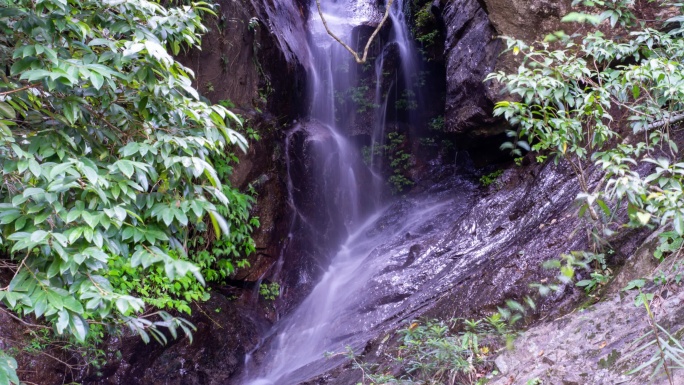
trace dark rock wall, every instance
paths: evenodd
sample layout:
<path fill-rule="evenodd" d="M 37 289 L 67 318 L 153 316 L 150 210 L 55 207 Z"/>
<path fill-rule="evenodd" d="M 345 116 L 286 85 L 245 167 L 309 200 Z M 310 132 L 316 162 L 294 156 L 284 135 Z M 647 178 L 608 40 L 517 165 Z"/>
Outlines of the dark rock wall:
<path fill-rule="evenodd" d="M 214 102 L 229 100 L 239 109 L 260 109 L 282 118 L 299 114 L 302 104 L 304 88 L 299 82 L 303 77 L 303 63 L 307 63 L 306 36 L 304 28 L 305 11 L 296 0 L 279 1 L 274 3 L 256 0 L 220 0 L 218 17 L 209 16 L 204 20 L 209 31 L 203 38 L 202 50 L 191 50 L 178 59 L 195 72 L 197 86 L 202 94 Z"/>
<path fill-rule="evenodd" d="M 496 39 L 496 32 L 489 20 L 488 15 L 477 0 L 452 0 L 444 4 L 442 14 L 446 30 L 446 39 L 445 48 L 447 93 L 445 118 L 447 131 L 482 136 L 491 134 L 493 129 L 492 125 L 495 121 L 492 116 L 493 101 L 491 93 L 484 81 L 486 75 L 494 70 L 501 47 L 500 41 Z"/>
<path fill-rule="evenodd" d="M 251 267 L 237 272 L 235 280 L 254 282 L 264 275 L 277 259 L 286 232 L 285 223 L 287 194 L 284 181 L 283 134 L 293 120 L 301 115 L 306 104 L 304 78 L 308 52 L 305 46 L 306 33 L 304 29 L 306 10 L 301 1 L 291 0 L 274 2 L 254 0 L 218 1 L 220 11 L 218 17 L 210 17 L 205 22 L 211 31 L 203 37 L 202 50 L 193 50 L 179 59 L 195 71 L 197 88 L 214 103 L 227 102 L 230 108 L 245 120 L 244 126 L 255 129 L 262 140 L 251 141 L 248 154 L 232 149 L 241 161 L 235 166 L 231 182 L 244 192 L 250 184 L 257 193 L 258 203 L 252 215 L 259 217 L 262 226 L 253 234 L 258 252 L 250 258 Z"/>

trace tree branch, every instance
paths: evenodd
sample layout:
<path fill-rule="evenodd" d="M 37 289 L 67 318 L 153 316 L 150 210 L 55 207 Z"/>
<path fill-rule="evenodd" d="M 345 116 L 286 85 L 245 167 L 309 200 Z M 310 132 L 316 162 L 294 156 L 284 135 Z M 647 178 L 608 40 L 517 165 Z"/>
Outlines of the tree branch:
<path fill-rule="evenodd" d="M 650 124 L 645 127 L 645 130 L 650 130 L 662 127 L 663 126 L 676 123 L 683 121 L 684 121 L 684 112 L 678 114 L 672 115 L 668 117 L 654 122 Z"/>
<path fill-rule="evenodd" d="M 388 0 L 386 7 L 385 13 L 381 21 L 376 28 L 370 37 L 364 49 L 363 56 L 360 58 L 358 53 L 348 45 L 345 43 L 331 31 L 323 15 L 321 8 L 320 0 L 316 0 L 317 8 L 319 15 L 328 34 L 352 54 L 358 64 L 363 64 L 366 62 L 369 49 L 372 42 L 383 26 L 389 16 L 390 10 L 394 0 Z"/>

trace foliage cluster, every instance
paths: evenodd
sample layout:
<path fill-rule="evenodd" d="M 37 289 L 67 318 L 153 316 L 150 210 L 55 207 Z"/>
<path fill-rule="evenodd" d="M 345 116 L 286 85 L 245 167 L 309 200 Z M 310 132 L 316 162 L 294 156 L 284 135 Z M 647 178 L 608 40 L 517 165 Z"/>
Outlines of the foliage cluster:
<path fill-rule="evenodd" d="M 443 115 L 441 115 L 432 119 L 431 119 L 428 125 L 429 129 L 435 131 L 440 132 L 444 131 L 445 125 L 445 119 Z"/>
<path fill-rule="evenodd" d="M 479 180 L 480 184 L 484 187 L 487 187 L 495 183 L 499 183 L 499 178 L 502 174 L 503 176 L 504 169 L 499 169 L 501 170 L 496 170 L 488 174 L 482 175 Z"/>
<path fill-rule="evenodd" d="M 448 322 L 435 320 L 413 321 L 405 328 L 398 331 L 399 345 L 389 357 L 391 362 L 401 368 L 402 372 L 395 375 L 390 372 L 383 373 L 377 365 L 370 365 L 361 361 L 354 353 L 351 348 L 347 348 L 347 356 L 352 360 L 354 367 L 362 371 L 363 376 L 361 384 L 441 385 L 470 384 L 485 384 L 489 379 L 487 373 L 493 373 L 493 358 L 495 351 L 505 345 L 511 334 L 508 324 L 498 312 L 493 315 L 479 320 L 455 319 Z"/>
<path fill-rule="evenodd" d="M 372 99 L 369 92 L 370 89 L 368 85 L 363 84 L 355 87 L 350 87 L 344 92 L 335 91 L 336 102 L 340 105 L 344 106 L 348 102 L 353 103 L 356 109 L 356 112 L 360 114 L 380 108 Z"/>
<path fill-rule="evenodd" d="M 578 179 L 581 192 L 577 198 L 580 206 L 579 215 L 591 223 L 594 252 L 573 252 L 562 256 L 562 261 L 552 261 L 547 265 L 560 269 L 559 283 L 572 283 L 576 270 L 589 271 L 588 275 L 574 284 L 591 293 L 610 281 L 611 271 L 606 260 L 610 247 L 608 240 L 626 227 L 656 229 L 660 234 L 660 243 L 655 253 L 658 260 L 680 255 L 684 241 L 684 196 L 682 189 L 684 166 L 679 148 L 684 109 L 684 4 L 665 2 L 650 6 L 672 16 L 666 20 L 640 20 L 634 12 L 634 0 L 575 1 L 575 3 L 603 8 L 596 14 L 571 13 L 563 20 L 597 24 L 604 23 L 618 29 L 608 37 L 600 32 L 571 36 L 558 32 L 548 36 L 545 42 L 529 45 L 514 39 L 507 39 L 508 49 L 515 55 L 522 55 L 522 64 L 516 73 L 495 73 L 487 77 L 503 83 L 514 99 L 496 104 L 495 114 L 508 120 L 517 129 L 508 133 L 513 140 L 502 147 L 519 156 L 525 151 L 533 151 L 557 162 L 564 161 L 572 167 Z M 641 292 L 645 281 L 637 280 L 628 285 L 629 290 L 640 290 L 636 304 L 646 308 L 653 330 L 645 337 L 653 338 L 637 350 L 656 347 L 653 357 L 633 371 L 639 371 L 653 364 L 655 373 L 663 370 L 672 384 L 671 367 L 681 367 L 683 349 L 678 339 L 656 324 L 650 304 L 655 294 Z M 659 282 L 681 282 L 681 271 L 674 277 L 658 277 Z M 589 184 L 592 169 L 602 170 L 598 183 Z M 543 295 L 559 286 L 537 284 Z"/>
<path fill-rule="evenodd" d="M 2 247 L 2 268 L 13 276 L 7 286 L 0 288 L 1 303 L 20 315 L 46 318 L 58 334 L 71 333 L 82 341 L 88 333 L 90 323 L 126 325 L 149 341 L 148 330 L 160 341 L 168 338 L 155 327 L 168 327 L 173 337 L 177 328 L 189 333 L 192 326 L 163 312 L 145 312 L 139 285 L 143 281 L 151 291 L 149 298 L 184 292 L 186 287 L 198 291 L 212 271 L 223 277 L 232 270 L 215 254 L 212 260 L 190 252 L 189 240 L 206 230 L 209 222 L 213 240 L 228 234 L 227 244 L 239 245 L 246 229 L 230 232 L 230 227 L 250 226 L 242 209 L 235 210 L 229 203 L 238 200 L 247 211 L 252 201 L 224 187 L 214 165 L 217 153 L 234 144 L 246 149 L 246 139 L 232 128 L 241 126 L 238 118 L 224 107 L 203 101 L 191 84 L 192 71 L 182 66 L 169 55 L 199 44 L 203 28 L 200 12 L 213 12 L 205 2 L 170 9 L 147 0 L 46 0 L 36 1 L 0 1 L 0 62 L 8 71 L 0 79 L 0 162 L 3 180 L 0 189 L 0 243 Z M 222 253 L 235 255 L 246 250 L 224 244 Z M 162 300 L 154 305 L 185 309 Z"/>
<path fill-rule="evenodd" d="M 394 193 L 397 194 L 402 192 L 414 185 L 414 183 L 407 174 L 412 164 L 413 160 L 411 153 L 406 149 L 407 144 L 405 135 L 395 132 L 391 132 L 387 134 L 387 141 L 373 147 L 364 147 L 362 151 L 365 163 L 369 165 L 374 158 L 379 158 L 381 164 L 387 164 L 390 171 L 390 175 L 388 181 Z"/>
<path fill-rule="evenodd" d="M 545 42 L 539 48 L 508 38 L 509 49 L 524 56 L 523 64 L 516 74 L 495 73 L 488 76 L 507 85 L 508 92 L 519 97 L 520 101 L 505 101 L 497 104 L 495 114 L 507 118 L 518 130 L 509 133 L 515 140 L 504 145 L 518 155 L 521 149 L 535 151 L 550 156 L 557 162 L 562 159 L 568 162 L 576 173 L 582 192 L 577 198 L 583 203 L 580 213 L 596 224 L 595 240 L 599 241 L 623 227 L 659 226 L 672 227 L 680 238 L 684 233 L 684 210 L 681 186 L 684 168 L 674 135 L 684 116 L 684 91 L 682 87 L 684 44 L 680 22 L 684 17 L 678 16 L 665 21 L 670 28 L 665 31 L 635 26 L 625 38 L 607 38 L 599 32 L 590 33 L 581 40 L 564 37 L 563 48 L 551 50 Z M 596 19 L 609 18 L 611 22 L 630 26 L 634 17 L 628 8 L 621 8 L 620 17 L 613 22 L 615 12 L 603 13 Z M 603 170 L 605 175 L 600 183 L 592 189 L 587 180 L 589 160 Z M 628 223 L 620 223 L 619 208 L 627 208 Z M 639 170 L 651 170 L 642 178 Z M 626 124 L 631 130 L 623 130 Z"/>
<path fill-rule="evenodd" d="M 259 293 L 261 297 L 268 301 L 272 301 L 280 296 L 280 284 L 276 282 L 272 282 L 268 283 L 261 283 L 259 289 Z"/>
<path fill-rule="evenodd" d="M 396 110 L 412 111 L 418 109 L 418 102 L 415 93 L 412 89 L 404 89 L 400 97 L 396 100 L 395 105 Z"/>
<path fill-rule="evenodd" d="M 432 1 L 420 0 L 412 0 L 410 4 L 412 16 L 412 26 L 411 31 L 415 39 L 420 43 L 422 53 L 429 58 L 433 58 L 441 54 L 440 49 L 443 38 L 442 33 L 442 29 L 439 21 L 432 11 Z"/>

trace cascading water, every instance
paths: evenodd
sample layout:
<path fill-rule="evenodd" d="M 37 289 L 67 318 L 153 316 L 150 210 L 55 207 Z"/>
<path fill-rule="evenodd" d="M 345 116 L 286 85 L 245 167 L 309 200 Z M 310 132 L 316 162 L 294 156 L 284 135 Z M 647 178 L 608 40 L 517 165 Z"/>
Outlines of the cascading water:
<path fill-rule="evenodd" d="M 365 317 L 357 310 L 371 275 L 384 266 L 368 261 L 378 245 L 398 235 L 416 231 L 445 204 L 437 201 L 416 204 L 402 221 L 393 224 L 377 225 L 385 210 L 381 206 L 384 184 L 379 176 L 361 162 L 361 153 L 346 136 L 348 116 L 340 116 L 338 95 L 356 83 L 356 71 L 348 69 L 354 64 L 347 52 L 327 35 L 314 7 L 311 11 L 309 46 L 311 60 L 309 74 L 311 105 L 310 120 L 294 127 L 287 137 L 287 151 L 298 136 L 303 136 L 312 158 L 308 177 L 313 179 L 318 191 L 311 194 L 324 204 L 313 213 L 294 197 L 298 192 L 292 180 L 292 165 L 288 164 L 288 189 L 294 217 L 290 234 L 302 234 L 335 244 L 332 258 L 328 258 L 327 268 L 306 299 L 290 314 L 278 322 L 256 350 L 248 355 L 243 383 L 250 385 L 295 385 L 339 364 L 340 358 L 324 359 L 325 352 L 341 352 L 347 346 L 359 349 L 367 340 L 365 333 L 377 326 L 377 321 Z M 393 32 L 375 62 L 375 104 L 378 108 L 371 134 L 371 147 L 381 145 L 384 135 L 388 105 L 388 89 L 400 87 L 406 93 L 416 94 L 411 77 L 418 72 L 417 55 L 410 39 L 401 0 L 395 0 L 391 15 Z M 330 28 L 345 41 L 350 41 L 352 29 L 364 22 L 364 16 L 377 11 L 372 0 L 338 0 L 334 2 L 322 2 L 325 17 Z M 401 64 L 401 78 L 384 85 L 383 64 L 385 53 L 393 45 Z M 294 161 L 287 152 L 288 162 Z"/>

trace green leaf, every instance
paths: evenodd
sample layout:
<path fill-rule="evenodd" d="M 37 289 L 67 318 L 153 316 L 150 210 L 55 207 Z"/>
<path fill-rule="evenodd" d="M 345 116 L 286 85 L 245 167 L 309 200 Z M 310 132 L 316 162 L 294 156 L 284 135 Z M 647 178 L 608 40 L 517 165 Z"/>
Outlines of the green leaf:
<path fill-rule="evenodd" d="M 15 119 L 16 117 L 16 113 L 15 111 L 8 103 L 4 102 L 0 102 L 0 116 L 2 116 L 9 119 Z"/>
<path fill-rule="evenodd" d="M 96 72 L 91 72 L 93 71 L 89 72 L 89 78 L 93 86 L 96 90 L 100 89 L 104 83 L 104 77 L 98 73 Z"/>
<path fill-rule="evenodd" d="M 98 174 L 96 170 L 90 167 L 86 166 L 81 169 L 88 179 L 92 184 L 96 184 L 98 181 Z"/>
<path fill-rule="evenodd" d="M 36 177 L 40 177 L 41 173 L 42 175 L 42 170 L 40 164 L 34 159 L 29 159 L 28 162 L 28 167 L 32 174 Z"/>
<path fill-rule="evenodd" d="M 162 218 L 164 222 L 167 226 L 170 226 L 173 221 L 174 217 L 174 214 L 172 210 L 168 209 L 162 213 Z"/>
<path fill-rule="evenodd" d="M 54 291 L 50 290 L 49 289 L 46 293 L 47 298 L 49 305 L 59 310 L 63 309 L 64 308 L 62 296 Z"/>
<path fill-rule="evenodd" d="M 82 211 L 81 216 L 88 226 L 92 229 L 94 229 L 97 225 L 99 221 L 99 215 L 91 214 L 91 213 L 87 211 Z"/>
<path fill-rule="evenodd" d="M 126 315 L 129 309 L 128 302 L 123 298 L 118 298 L 115 303 L 118 311 L 122 314 Z"/>
<path fill-rule="evenodd" d="M 58 334 L 63 334 L 64 330 L 69 326 L 70 317 L 68 311 L 65 309 L 63 309 L 58 312 L 58 320 L 55 326 Z"/>
<path fill-rule="evenodd" d="M 646 280 L 642 279 L 635 279 L 637 280 L 630 281 L 627 285 L 627 286 L 622 289 L 622 291 L 626 291 L 634 289 L 640 289 L 644 287 L 646 283 Z"/>
<path fill-rule="evenodd" d="M 88 325 L 80 315 L 75 314 L 70 317 L 69 326 L 71 332 L 78 340 L 82 342 L 86 339 L 88 332 Z"/>
<path fill-rule="evenodd" d="M 52 168 L 49 175 L 51 179 L 55 179 L 58 175 L 62 175 L 63 174 L 68 170 L 72 168 L 72 163 L 68 162 L 69 163 L 62 163 L 57 165 Z"/>
<path fill-rule="evenodd" d="M 19 74 L 30 67 L 32 64 L 38 62 L 38 60 L 34 57 L 29 57 L 16 61 L 15 61 L 10 70 L 10 75 L 15 76 Z"/>
<path fill-rule="evenodd" d="M 26 80 L 30 82 L 43 79 L 48 78 L 54 75 L 52 72 L 46 70 L 40 69 L 34 69 L 36 70 L 31 70 L 23 72 L 20 77 L 19 79 L 22 80 Z"/>
<path fill-rule="evenodd" d="M 33 196 L 40 195 L 45 193 L 45 190 L 41 188 L 29 188 L 25 189 L 22 195 L 24 198 L 28 198 Z"/>
<path fill-rule="evenodd" d="M 120 160 L 115 163 L 115 164 L 118 168 L 126 177 L 131 178 L 134 172 L 134 167 L 132 162 L 128 160 Z"/>
<path fill-rule="evenodd" d="M 73 297 L 69 296 L 70 297 L 65 297 L 63 301 L 64 307 L 65 308 L 77 314 L 82 314 L 84 311 L 82 304 L 77 300 Z"/>
<path fill-rule="evenodd" d="M 644 212 L 637 212 L 636 215 L 638 222 L 643 226 L 648 224 L 649 223 L 652 216 L 650 213 Z"/>
<path fill-rule="evenodd" d="M 83 212 L 75 208 L 73 208 L 67 215 L 66 219 L 66 223 L 70 223 L 74 221 L 80 217 L 82 213 Z"/>

